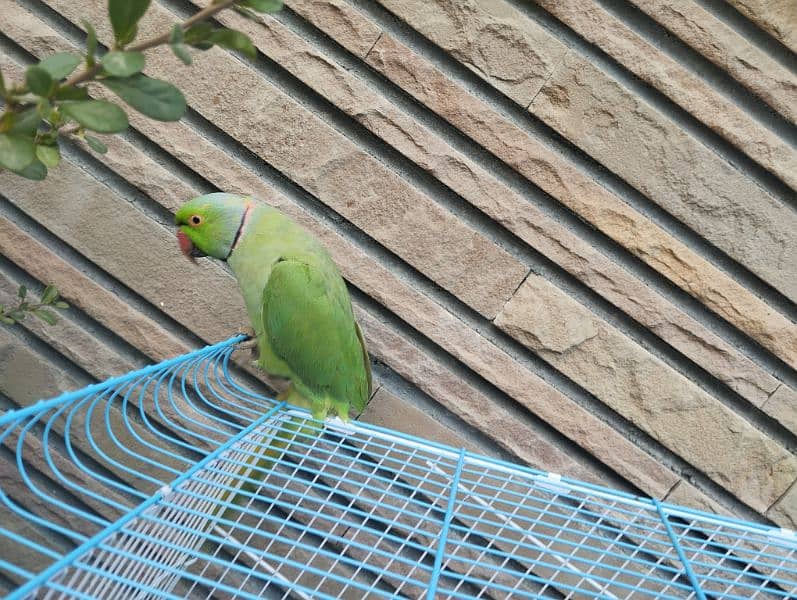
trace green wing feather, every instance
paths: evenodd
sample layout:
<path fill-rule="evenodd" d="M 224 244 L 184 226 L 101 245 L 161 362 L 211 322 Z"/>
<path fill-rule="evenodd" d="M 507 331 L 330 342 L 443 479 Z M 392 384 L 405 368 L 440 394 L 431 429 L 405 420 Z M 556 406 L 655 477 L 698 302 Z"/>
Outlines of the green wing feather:
<path fill-rule="evenodd" d="M 350 300 L 344 283 L 338 274 L 297 259 L 282 259 L 274 265 L 263 293 L 262 315 L 264 332 L 275 355 L 286 363 L 293 373 L 292 382 L 299 393 L 310 401 L 310 406 L 315 416 L 325 416 L 332 406 L 343 419 L 347 418 L 350 407 L 361 413 L 367 403 L 371 388 L 370 365 L 352 312 Z"/>

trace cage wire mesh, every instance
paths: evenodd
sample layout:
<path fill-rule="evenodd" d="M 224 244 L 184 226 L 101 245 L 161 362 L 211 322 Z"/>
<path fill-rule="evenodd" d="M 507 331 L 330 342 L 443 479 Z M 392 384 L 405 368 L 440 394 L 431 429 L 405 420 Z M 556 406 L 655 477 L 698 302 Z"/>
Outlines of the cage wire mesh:
<path fill-rule="evenodd" d="M 235 338 L 85 389 L 25 407 L 12 407 L 0 417 L 3 459 L 0 477 L 0 585 L 11 598 L 385 598 L 797 598 L 797 539 L 792 532 L 715 516 L 513 465 L 373 426 L 339 421 L 316 422 L 306 413 L 260 395 L 231 373 L 230 356 L 241 337 Z"/>

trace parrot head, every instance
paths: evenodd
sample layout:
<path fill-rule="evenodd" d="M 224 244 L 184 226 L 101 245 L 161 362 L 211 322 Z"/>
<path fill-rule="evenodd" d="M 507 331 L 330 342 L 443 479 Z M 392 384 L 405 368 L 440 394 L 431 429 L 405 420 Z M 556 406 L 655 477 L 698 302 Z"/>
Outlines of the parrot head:
<path fill-rule="evenodd" d="M 191 200 L 182 205 L 175 214 L 175 220 L 177 227 L 177 237 L 180 248 L 185 256 L 194 263 L 196 257 L 208 256 L 225 261 L 234 248 L 243 229 L 248 213 L 255 203 L 251 198 L 225 193 L 211 193 Z"/>

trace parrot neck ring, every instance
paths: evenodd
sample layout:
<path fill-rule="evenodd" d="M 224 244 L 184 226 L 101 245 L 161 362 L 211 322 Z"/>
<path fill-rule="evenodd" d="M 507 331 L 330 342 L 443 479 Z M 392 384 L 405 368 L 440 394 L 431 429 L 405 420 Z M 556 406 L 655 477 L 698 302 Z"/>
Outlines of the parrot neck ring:
<path fill-rule="evenodd" d="M 232 253 L 236 248 L 238 244 L 242 234 L 248 222 L 249 215 L 254 205 L 250 202 L 247 202 L 243 213 L 241 219 L 240 223 L 235 235 L 233 242 L 230 247 L 229 251 L 227 255 L 224 259 L 225 261 L 229 258 Z"/>

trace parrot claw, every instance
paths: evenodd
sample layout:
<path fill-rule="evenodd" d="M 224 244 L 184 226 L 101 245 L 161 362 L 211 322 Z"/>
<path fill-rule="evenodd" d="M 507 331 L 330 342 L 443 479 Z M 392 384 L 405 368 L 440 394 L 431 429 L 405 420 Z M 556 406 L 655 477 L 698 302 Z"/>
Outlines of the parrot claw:
<path fill-rule="evenodd" d="M 236 347 L 236 350 L 245 351 L 249 349 L 252 359 L 256 364 L 259 358 L 258 341 L 254 331 L 250 329 L 251 335 L 247 332 L 242 332 L 242 335 L 248 335 L 249 339 L 239 342 Z"/>
<path fill-rule="evenodd" d="M 243 335 L 250 339 L 248 340 L 250 341 L 256 339 L 257 335 L 254 329 L 250 327 L 245 327 L 238 331 L 238 335 Z"/>

